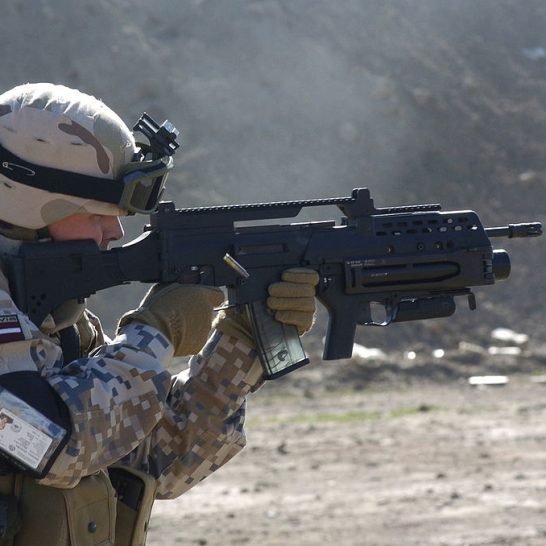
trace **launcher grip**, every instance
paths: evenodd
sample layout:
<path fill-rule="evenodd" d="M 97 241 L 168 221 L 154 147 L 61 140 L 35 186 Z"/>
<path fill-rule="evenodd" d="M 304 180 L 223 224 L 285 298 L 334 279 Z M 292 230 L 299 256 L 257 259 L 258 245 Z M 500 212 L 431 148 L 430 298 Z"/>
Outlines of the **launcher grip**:
<path fill-rule="evenodd" d="M 355 315 L 348 311 L 340 312 L 337 309 L 329 310 L 329 318 L 323 353 L 323 360 L 331 360 L 351 358 L 352 356 L 357 321 L 355 319 Z"/>

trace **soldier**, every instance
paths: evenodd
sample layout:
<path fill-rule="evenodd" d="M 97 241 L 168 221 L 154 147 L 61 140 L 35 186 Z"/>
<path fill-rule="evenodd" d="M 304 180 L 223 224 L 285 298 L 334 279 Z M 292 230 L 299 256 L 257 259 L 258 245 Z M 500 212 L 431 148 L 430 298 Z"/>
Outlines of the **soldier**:
<path fill-rule="evenodd" d="M 220 313 L 212 325 L 213 309 L 224 300 L 218 288 L 192 285 L 154 286 L 139 305 L 120 319 L 114 340 L 107 339 L 97 318 L 77 302 L 68 301 L 39 324 L 35 324 L 14 305 L 6 278 L 0 271 L 0 408 L 9 419 L 0 434 L 0 544 L 55 546 L 89 544 L 142 545 L 153 500 L 176 498 L 231 459 L 244 445 L 245 396 L 259 388 L 263 381 L 250 328 L 241 315 Z M 97 99 L 75 90 L 52 84 L 26 84 L 0 95 L 0 258 L 16 252 L 22 240 L 50 241 L 93 239 L 103 249 L 124 234 L 118 217 L 128 214 L 127 202 L 115 203 L 105 197 L 107 189 L 143 160 L 131 132 L 116 114 Z M 270 298 L 270 306 L 285 309 L 279 319 L 297 325 L 301 334 L 312 327 L 316 272 L 290 269 L 272 289 L 281 298 Z M 187 372 L 172 376 L 168 368 L 174 356 L 193 355 Z M 67 334 L 75 324 L 81 342 L 76 354 Z M 164 183 L 164 162 L 158 166 L 154 183 Z M 26 443 L 17 441 L 24 433 Z"/>

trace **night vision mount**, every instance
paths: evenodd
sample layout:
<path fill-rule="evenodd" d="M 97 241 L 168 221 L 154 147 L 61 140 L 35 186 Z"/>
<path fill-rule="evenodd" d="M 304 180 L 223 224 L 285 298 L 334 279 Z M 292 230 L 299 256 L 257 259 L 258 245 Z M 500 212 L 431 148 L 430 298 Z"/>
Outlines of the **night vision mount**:
<path fill-rule="evenodd" d="M 170 121 L 166 120 L 160 125 L 149 115 L 145 111 L 139 119 L 133 128 L 133 131 L 137 131 L 143 134 L 148 140 L 149 144 L 148 146 L 153 158 L 155 159 L 166 156 L 172 156 L 180 145 L 176 140 L 179 135 L 179 131 Z"/>

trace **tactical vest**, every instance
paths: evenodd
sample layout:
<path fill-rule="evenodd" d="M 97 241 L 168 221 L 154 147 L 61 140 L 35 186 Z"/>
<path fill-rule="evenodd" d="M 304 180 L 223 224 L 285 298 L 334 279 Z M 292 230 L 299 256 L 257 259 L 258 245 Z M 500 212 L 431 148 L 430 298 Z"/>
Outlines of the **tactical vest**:
<path fill-rule="evenodd" d="M 145 544 L 147 528 L 155 495 L 155 480 L 148 475 L 123 467 L 112 467 L 108 472 L 102 471 L 94 475 L 83 478 L 75 488 L 63 489 L 40 485 L 33 479 L 23 475 L 14 473 L 0 477 L 0 546 L 141 546 Z"/>
<path fill-rule="evenodd" d="M 37 480 L 19 470 L 5 458 L 0 457 L 0 546 L 144 546 L 148 524 L 156 490 L 156 481 L 150 475 L 122 466 L 115 466 L 83 478 L 74 488 L 64 489 L 40 485 Z M 0 376 L 0 384 L 35 407 L 53 421 L 69 428 L 69 419 L 64 405 L 37 372 L 17 372 Z M 66 357 L 70 352 L 69 348 L 62 347 Z M 69 361 L 81 355 L 72 354 Z"/>
<path fill-rule="evenodd" d="M 141 546 L 145 544 L 147 528 L 156 491 L 156 482 L 150 475 L 125 467 L 116 466 L 84 478 L 72 489 L 63 489 L 41 485 L 33 478 L 19 471 L 4 459 L 0 458 L 0 546 Z M 76 328 L 69 326 L 60 334 L 65 361 L 69 362 L 92 349 L 91 345 L 104 343 L 102 328 L 95 316 L 81 317 Z M 5 388 L 24 398 L 28 385 L 28 377 L 20 382 L 15 379 L 16 374 L 5 374 L 0 381 Z M 80 348 L 79 339 L 75 339 L 83 329 L 88 331 L 91 324 L 94 336 L 89 346 Z M 50 415 L 51 406 L 44 391 L 41 409 L 55 421 L 57 416 Z M 7 282 L 0 268 L 0 288 L 8 290 Z M 33 406 L 38 406 L 36 398 L 42 398 L 33 388 L 31 393 Z M 76 321 L 67 315 L 65 322 L 70 325 Z M 55 411 L 63 412 L 62 403 Z M 68 315 L 78 310 L 69 310 Z"/>

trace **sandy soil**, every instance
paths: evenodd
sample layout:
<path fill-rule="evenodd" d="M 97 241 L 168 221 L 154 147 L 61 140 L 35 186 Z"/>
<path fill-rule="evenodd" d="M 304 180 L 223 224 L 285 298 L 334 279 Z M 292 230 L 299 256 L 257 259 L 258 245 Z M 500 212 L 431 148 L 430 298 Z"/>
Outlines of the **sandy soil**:
<path fill-rule="evenodd" d="M 247 449 L 220 471 L 176 501 L 157 502 L 147 542 L 150 546 L 182 544 L 208 546 L 251 544 L 263 546 L 335 544 L 339 546 L 433 545 L 438 546 L 476 546 L 493 545 L 536 546 L 546 544 L 546 386 L 537 375 L 513 376 L 505 387 L 476 388 L 461 379 L 447 384 L 372 387 L 359 391 L 290 391 L 284 395 L 276 387 L 260 393 L 250 401 Z"/>

